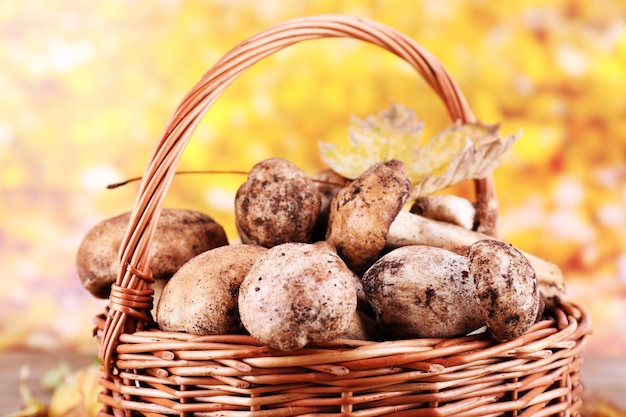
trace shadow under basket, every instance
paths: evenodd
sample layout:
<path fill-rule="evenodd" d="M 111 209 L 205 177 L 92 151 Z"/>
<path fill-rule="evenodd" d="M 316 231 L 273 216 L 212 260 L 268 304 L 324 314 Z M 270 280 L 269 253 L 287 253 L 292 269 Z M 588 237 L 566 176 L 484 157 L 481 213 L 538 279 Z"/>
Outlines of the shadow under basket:
<path fill-rule="evenodd" d="M 439 61 L 409 38 L 382 24 L 365 19 L 336 15 L 324 15 L 291 20 L 272 27 L 240 43 L 209 69 L 179 104 L 169 121 L 144 173 L 128 229 L 120 247 L 120 269 L 105 312 L 96 318 L 95 334 L 99 342 L 102 374 L 99 401 L 104 405 L 98 416 L 187 416 L 262 417 L 343 415 L 348 416 L 579 416 L 582 403 L 581 367 L 583 350 L 591 330 L 588 314 L 582 307 L 567 301 L 557 301 L 527 333 L 511 341 L 497 342 L 486 332 L 454 338 L 424 338 L 378 342 L 341 339 L 291 352 L 281 352 L 263 345 L 249 335 L 218 335 L 198 336 L 185 333 L 160 331 L 152 319 L 153 290 L 148 257 L 161 207 L 181 154 L 202 117 L 228 85 L 255 62 L 285 47 L 305 40 L 330 37 L 348 37 L 378 45 L 406 61 L 420 74 L 443 101 L 454 122 L 475 122 L 464 96 Z M 491 177 L 475 180 L 478 202 L 488 202 L 497 211 Z"/>

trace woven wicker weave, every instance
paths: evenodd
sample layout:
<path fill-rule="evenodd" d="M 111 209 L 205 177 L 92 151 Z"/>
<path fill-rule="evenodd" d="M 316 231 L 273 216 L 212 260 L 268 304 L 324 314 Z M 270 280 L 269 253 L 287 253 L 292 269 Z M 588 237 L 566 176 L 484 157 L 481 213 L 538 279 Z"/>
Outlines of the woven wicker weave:
<path fill-rule="evenodd" d="M 103 375 L 100 399 L 104 406 L 99 416 L 164 415 L 201 416 L 256 416 L 345 415 L 366 417 L 383 415 L 448 416 L 472 416 L 501 415 L 520 416 L 579 415 L 582 388 L 580 374 L 581 356 L 590 328 L 587 312 L 570 302 L 561 302 L 523 336 L 505 343 L 497 343 L 485 333 L 451 339 L 428 338 L 382 342 L 339 340 L 289 353 L 275 351 L 244 335 L 197 336 L 158 330 L 150 315 L 153 299 L 152 282 L 148 257 L 163 201 L 181 155 L 194 130 L 203 116 L 228 85 L 256 62 L 288 46 L 305 40 L 332 37 L 348 37 L 378 45 L 405 60 L 420 74 L 443 101 L 453 121 L 471 122 L 474 118 L 462 93 L 439 61 L 409 38 L 377 22 L 348 16 L 326 15 L 291 20 L 270 28 L 237 45 L 210 69 L 183 99 L 171 117 L 144 173 L 129 225 L 120 250 L 120 268 L 117 281 L 113 286 L 107 311 L 96 319 L 96 333 L 99 341 Z M 495 194 L 491 177 L 475 181 L 477 200 L 495 203 Z"/>

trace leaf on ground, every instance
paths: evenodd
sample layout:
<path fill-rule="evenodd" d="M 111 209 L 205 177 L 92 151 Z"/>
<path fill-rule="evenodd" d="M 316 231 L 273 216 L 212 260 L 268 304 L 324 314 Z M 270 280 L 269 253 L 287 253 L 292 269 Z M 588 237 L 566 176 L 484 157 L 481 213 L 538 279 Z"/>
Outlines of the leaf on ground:
<path fill-rule="evenodd" d="M 499 126 L 478 123 L 458 124 L 443 131 L 427 142 L 424 146 L 420 146 L 420 138 L 424 124 L 417 119 L 413 111 L 401 105 L 394 105 L 390 108 L 365 119 L 352 118 L 347 145 L 339 145 L 320 142 L 320 154 L 323 161 L 339 174 L 353 180 L 375 163 L 395 159 L 403 161 L 407 174 L 413 186 L 411 193 L 412 198 L 434 193 L 465 180 L 485 176 L 495 167 L 500 156 L 508 150 L 519 136 L 510 135 L 501 141 L 498 134 Z"/>
<path fill-rule="evenodd" d="M 101 404 L 98 401 L 98 395 L 101 390 L 98 382 L 100 377 L 99 367 L 94 364 L 71 371 L 72 372 L 64 374 L 62 379 L 55 388 L 51 396 L 48 417 L 95 417 L 101 408 Z"/>

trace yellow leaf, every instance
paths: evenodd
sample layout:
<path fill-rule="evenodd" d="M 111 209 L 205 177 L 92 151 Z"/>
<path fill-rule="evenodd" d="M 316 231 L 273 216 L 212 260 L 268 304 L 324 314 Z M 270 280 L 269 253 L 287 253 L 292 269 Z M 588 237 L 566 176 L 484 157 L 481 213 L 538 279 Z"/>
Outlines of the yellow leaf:
<path fill-rule="evenodd" d="M 3 416 L 6 417 L 47 417 L 47 408 L 43 403 L 33 396 L 29 386 L 29 380 L 30 368 L 27 366 L 23 366 L 20 370 L 19 388 L 20 398 L 24 406 L 19 411 Z"/>
<path fill-rule="evenodd" d="M 424 147 L 423 158 L 416 161 L 405 161 L 407 168 L 407 174 L 412 182 L 411 198 L 415 198 L 433 193 L 469 179 L 480 178 L 489 174 L 495 167 L 501 155 L 505 153 L 519 137 L 519 135 L 510 135 L 501 141 L 498 134 L 498 126 L 478 123 L 470 123 L 454 126 L 445 130 L 436 136 Z"/>
<path fill-rule="evenodd" d="M 102 406 L 97 402 L 97 396 L 101 389 L 98 382 L 100 376 L 99 369 L 95 364 L 79 369 L 65 376 L 64 380 L 54 389 L 51 399 L 49 409 L 49 417 L 95 417 Z"/>
<path fill-rule="evenodd" d="M 353 118 L 350 128 L 348 145 L 342 146 L 320 142 L 320 156 L 333 170 L 347 178 L 354 179 L 375 163 L 395 159 L 404 162 L 407 174 L 413 186 L 411 193 L 412 198 L 433 193 L 468 179 L 484 177 L 495 166 L 499 157 L 510 148 L 518 137 L 511 135 L 501 142 L 498 135 L 499 126 L 478 123 L 458 124 L 441 132 L 421 147 L 420 140 L 423 125 L 411 110 L 401 105 L 394 105 L 389 109 L 362 120 Z"/>
<path fill-rule="evenodd" d="M 363 120 L 353 117 L 349 130 L 349 143 L 345 146 L 320 142 L 320 152 L 322 160 L 328 164 L 334 171 L 347 178 L 354 179 L 375 163 L 396 159 L 404 161 L 417 159 L 420 152 L 418 145 L 423 126 L 417 119 L 412 111 L 401 105 L 393 105 L 390 109 L 382 111 L 377 115 L 372 115 Z"/>

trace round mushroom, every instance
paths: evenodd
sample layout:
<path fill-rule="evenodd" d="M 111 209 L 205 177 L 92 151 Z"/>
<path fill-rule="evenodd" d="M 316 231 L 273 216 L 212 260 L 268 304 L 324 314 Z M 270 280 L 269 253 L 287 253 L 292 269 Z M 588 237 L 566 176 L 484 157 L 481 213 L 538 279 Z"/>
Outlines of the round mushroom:
<path fill-rule="evenodd" d="M 224 229 L 211 217 L 201 212 L 185 209 L 163 208 L 159 218 L 150 253 L 150 268 L 155 280 L 167 280 L 188 260 L 204 251 L 229 244 Z M 130 211 L 98 223 L 85 234 L 77 250 L 76 265 L 78 275 L 84 287 L 97 298 L 109 298 L 111 285 L 116 281 L 119 267 L 118 253 L 130 220 Z"/>
<path fill-rule="evenodd" d="M 167 283 L 164 287 L 156 309 L 156 322 L 161 330 L 183 332 L 199 335 L 242 333 L 244 329 L 239 318 L 238 301 L 239 286 L 254 263 L 268 250 L 257 245 L 236 244 L 212 249 L 196 256 L 184 264 Z"/>
<path fill-rule="evenodd" d="M 541 314 L 542 306 L 541 296 L 534 269 L 528 260 L 519 250 L 501 241 L 493 239 L 483 239 L 471 245 L 469 251 L 469 272 L 475 284 L 475 297 L 482 312 L 487 325 L 495 337 L 501 340 L 511 340 L 524 334 L 536 321 Z"/>
<path fill-rule="evenodd" d="M 411 184 L 405 173 L 404 164 L 397 159 L 375 164 L 340 191 L 331 203 L 326 240 L 337 248 L 338 253 L 352 270 L 359 274 L 365 271 L 376 259 L 385 247 L 390 225 L 402 208 L 409 196 Z"/>
<path fill-rule="evenodd" d="M 242 242 L 252 244 L 269 247 L 288 242 L 310 242 L 317 222 L 320 208 L 320 196 L 314 182 L 299 168 L 294 164 L 282 158 L 270 158 L 256 164 L 251 170 L 245 183 L 240 186 L 235 197 L 235 223 Z"/>
<path fill-rule="evenodd" d="M 452 337 L 466 334 L 484 326 L 484 319 L 474 297 L 474 284 L 469 275 L 467 258 L 447 250 L 431 246 L 411 245 L 395 249 L 383 256 L 366 271 L 362 279 L 365 291 L 375 312 L 381 327 L 393 338 L 432 337 Z"/>
<path fill-rule="evenodd" d="M 250 334 L 266 345 L 284 351 L 289 351 L 301 348 L 310 343 L 323 343 L 341 337 L 348 328 L 356 310 L 357 298 L 353 275 L 331 246 L 323 241 L 312 244 L 300 243 L 287 243 L 275 246 L 269 249 L 250 270 L 240 287 L 239 308 L 242 322 Z"/>

